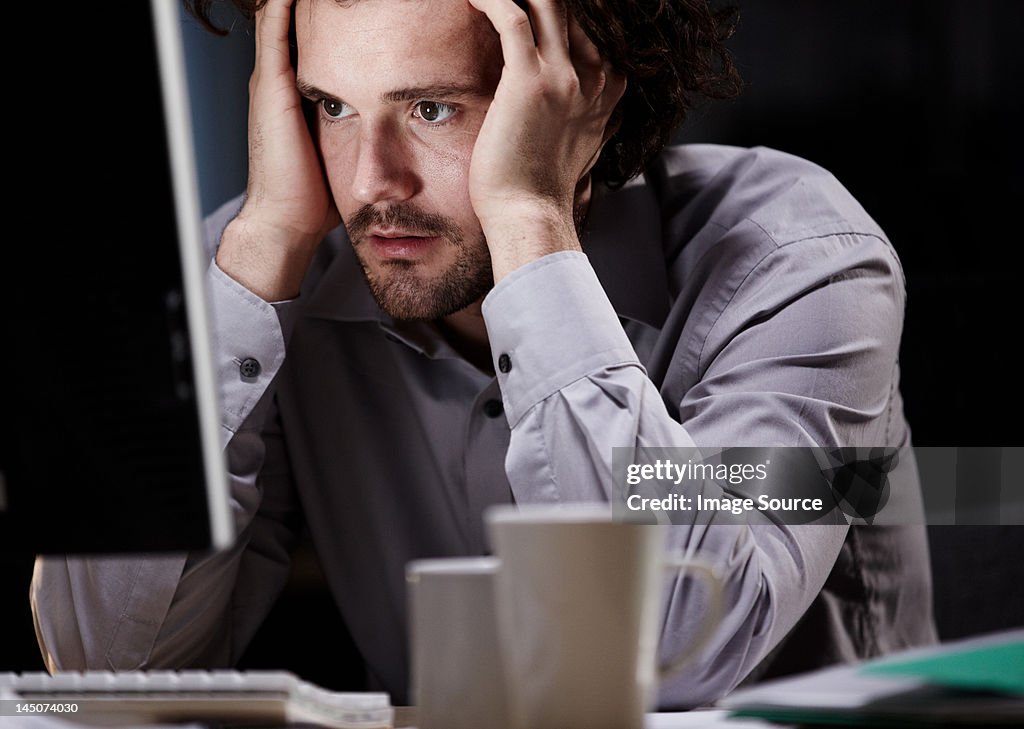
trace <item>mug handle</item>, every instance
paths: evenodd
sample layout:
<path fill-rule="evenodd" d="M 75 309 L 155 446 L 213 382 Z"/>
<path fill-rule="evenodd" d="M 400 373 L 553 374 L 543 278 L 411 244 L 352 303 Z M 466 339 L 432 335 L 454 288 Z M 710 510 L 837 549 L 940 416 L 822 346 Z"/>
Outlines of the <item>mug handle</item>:
<path fill-rule="evenodd" d="M 676 673 L 690 663 L 709 642 L 721 618 L 723 607 L 723 594 L 722 581 L 716 569 L 707 562 L 682 556 L 667 556 L 664 561 L 664 569 L 670 570 L 695 573 L 704 579 L 708 585 L 710 593 L 709 607 L 696 633 L 689 642 L 688 647 L 679 655 L 659 667 L 659 679 L 663 680 Z"/>

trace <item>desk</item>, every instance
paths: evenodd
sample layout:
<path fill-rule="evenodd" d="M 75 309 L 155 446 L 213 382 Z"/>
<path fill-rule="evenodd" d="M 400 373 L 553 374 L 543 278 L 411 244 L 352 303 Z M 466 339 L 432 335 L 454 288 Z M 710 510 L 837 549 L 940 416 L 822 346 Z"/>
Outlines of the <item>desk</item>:
<path fill-rule="evenodd" d="M 415 722 L 416 718 L 416 714 L 415 707 L 408 706 L 395 707 L 394 729 L 409 729 L 416 726 Z"/>
<path fill-rule="evenodd" d="M 774 725 L 753 719 L 741 719 L 731 720 L 727 719 L 727 711 L 716 709 L 700 709 L 692 711 L 683 712 L 648 714 L 645 723 L 645 729 L 780 729 L 779 725 Z M 411 729 L 415 727 L 416 713 L 415 706 L 395 707 L 394 729 Z"/>

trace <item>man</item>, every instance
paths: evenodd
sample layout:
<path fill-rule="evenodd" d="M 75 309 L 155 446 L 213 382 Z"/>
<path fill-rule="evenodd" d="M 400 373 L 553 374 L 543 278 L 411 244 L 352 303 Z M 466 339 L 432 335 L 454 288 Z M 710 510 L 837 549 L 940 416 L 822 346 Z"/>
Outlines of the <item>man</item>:
<path fill-rule="evenodd" d="M 239 657 L 284 583 L 290 545 L 305 520 L 337 603 L 372 673 L 398 704 L 408 700 L 403 568 L 413 558 L 486 552 L 481 512 L 495 502 L 608 500 L 612 449 L 619 446 L 909 446 L 896 363 L 904 300 L 902 270 L 882 231 L 828 173 L 773 151 L 700 147 L 660 150 L 700 79 L 724 52 L 713 14 L 700 4 L 667 3 L 659 12 L 612 0 L 571 13 L 557 0 L 530 0 L 528 16 L 510 0 L 300 0 L 294 10 L 298 67 L 288 58 L 292 0 L 269 0 L 256 14 L 257 55 L 250 88 L 250 170 L 246 197 L 210 220 L 209 237 L 219 245 L 210 275 L 217 319 L 226 444 L 241 537 L 229 554 L 110 560 L 43 559 L 38 563 L 32 593 L 41 645 L 50 668 L 230 665 Z M 720 524 L 675 526 L 671 547 L 702 550 L 724 573 L 728 609 L 705 657 L 661 688 L 662 707 L 710 703 L 750 676 L 807 667 L 933 640 L 927 556 L 919 528 Z M 703 616 L 702 598 L 680 579 L 666 592 L 662 653 L 676 654 Z M 893 496 L 914 503 L 916 481 L 911 458 L 893 476 Z M 301 110 L 300 93 L 314 107 L 313 137 Z"/>

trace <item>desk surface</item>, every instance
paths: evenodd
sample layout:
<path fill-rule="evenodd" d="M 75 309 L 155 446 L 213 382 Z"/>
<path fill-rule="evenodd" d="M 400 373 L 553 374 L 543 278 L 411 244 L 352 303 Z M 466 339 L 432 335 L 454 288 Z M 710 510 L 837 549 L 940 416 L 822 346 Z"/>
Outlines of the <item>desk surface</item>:
<path fill-rule="evenodd" d="M 662 713 L 648 714 L 645 723 L 645 729 L 779 729 L 779 725 L 772 725 L 755 719 L 727 719 L 729 712 L 718 709 L 699 709 L 694 711 L 684 712 Z M 413 729 L 416 725 L 416 712 L 414 706 L 395 707 L 394 729 Z"/>

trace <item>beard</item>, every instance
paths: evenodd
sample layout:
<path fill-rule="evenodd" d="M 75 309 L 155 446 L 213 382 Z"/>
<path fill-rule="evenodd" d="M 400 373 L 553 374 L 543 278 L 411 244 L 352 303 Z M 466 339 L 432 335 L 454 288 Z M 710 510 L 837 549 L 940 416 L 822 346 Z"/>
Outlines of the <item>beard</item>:
<path fill-rule="evenodd" d="M 494 284 L 489 251 L 482 231 L 476 240 L 467 243 L 461 227 L 451 219 L 440 214 L 423 212 L 409 205 L 391 205 L 383 211 L 366 204 L 344 223 L 371 292 L 381 309 L 396 320 L 436 320 L 462 310 L 488 293 Z M 445 246 L 455 248 L 456 258 L 443 272 L 433 275 L 425 274 L 415 261 L 389 260 L 379 262 L 380 270 L 374 270 L 368 265 L 365 241 L 366 232 L 372 227 L 396 227 L 411 234 L 440 238 Z"/>

